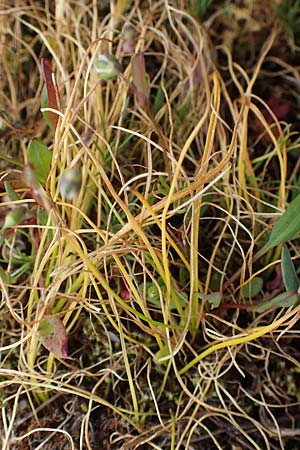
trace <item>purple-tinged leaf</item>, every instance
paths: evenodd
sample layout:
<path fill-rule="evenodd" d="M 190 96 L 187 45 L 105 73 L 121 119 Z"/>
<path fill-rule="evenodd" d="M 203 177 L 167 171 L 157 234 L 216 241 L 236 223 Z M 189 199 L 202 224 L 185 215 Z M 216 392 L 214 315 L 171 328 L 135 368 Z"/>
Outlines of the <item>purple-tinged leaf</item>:
<path fill-rule="evenodd" d="M 142 108 L 149 108 L 149 100 L 150 90 L 148 76 L 146 72 L 145 63 L 144 52 L 139 52 L 133 56 L 131 61 L 132 67 L 132 73 L 133 81 L 135 88 L 135 98 L 138 105 Z"/>
<path fill-rule="evenodd" d="M 136 39 L 134 27 L 130 23 L 126 23 L 123 29 L 123 45 L 122 45 L 124 53 L 131 54 L 134 52 L 134 48 Z"/>
<path fill-rule="evenodd" d="M 57 88 L 55 82 L 55 80 L 53 76 L 52 65 L 50 60 L 46 58 L 41 58 L 41 66 L 42 72 L 46 87 L 47 92 L 48 106 L 49 108 L 58 110 Z M 52 124 L 56 128 L 58 121 L 58 115 L 50 111 L 49 110 L 48 116 Z"/>
<path fill-rule="evenodd" d="M 68 338 L 65 327 L 61 320 L 55 316 L 49 316 L 41 320 L 38 330 L 42 345 L 48 350 L 58 357 L 64 358 L 68 356 Z"/>
<path fill-rule="evenodd" d="M 48 212 L 50 211 L 52 206 L 51 201 L 47 193 L 43 188 L 39 182 L 36 175 L 33 165 L 31 163 L 27 163 L 24 167 L 22 175 L 25 183 L 27 187 L 29 187 L 32 198 L 36 201 L 36 203 Z"/>

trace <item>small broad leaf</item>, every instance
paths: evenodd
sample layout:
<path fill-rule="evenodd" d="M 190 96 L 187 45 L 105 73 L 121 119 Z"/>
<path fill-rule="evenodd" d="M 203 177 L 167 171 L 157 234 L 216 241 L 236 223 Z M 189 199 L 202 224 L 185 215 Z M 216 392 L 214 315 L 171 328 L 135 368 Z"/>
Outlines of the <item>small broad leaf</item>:
<path fill-rule="evenodd" d="M 5 217 L 5 221 L 3 226 L 3 230 L 9 229 L 14 227 L 21 223 L 23 219 L 25 214 L 25 210 L 24 207 L 20 206 L 12 209 L 7 213 Z"/>
<path fill-rule="evenodd" d="M 54 316 L 50 316 L 41 320 L 40 324 L 38 329 L 40 338 L 43 346 L 48 350 L 58 357 L 68 357 L 68 338 L 65 327 L 62 322 L 58 317 Z"/>
<path fill-rule="evenodd" d="M 257 259 L 267 252 L 267 251 L 276 246 L 283 243 L 295 238 L 296 234 L 300 231 L 300 193 L 290 204 L 286 210 L 280 218 L 276 221 L 274 226 L 272 230 L 268 241 L 261 249 L 257 254 L 255 259 Z"/>
<path fill-rule="evenodd" d="M 161 306 L 160 295 L 164 300 L 166 292 L 166 288 L 162 281 L 160 277 L 157 280 L 160 287 L 160 290 L 155 283 L 149 282 L 146 283 L 146 298 L 148 302 L 156 306 Z M 174 292 L 171 299 L 169 307 L 171 311 L 172 310 L 177 309 L 182 307 L 186 304 L 185 295 L 184 293 L 180 293 Z"/>
<path fill-rule="evenodd" d="M 250 310 L 261 313 L 273 307 L 289 307 L 297 304 L 299 299 L 299 298 L 298 294 L 293 291 L 288 291 L 290 292 L 286 292 L 282 293 L 267 301 L 259 304 L 250 306 Z"/>
<path fill-rule="evenodd" d="M 8 196 L 11 201 L 19 200 L 20 198 L 18 194 L 16 193 L 11 185 L 8 181 L 5 181 L 4 184 L 5 190 Z"/>
<path fill-rule="evenodd" d="M 281 255 L 281 268 L 283 281 L 286 289 L 286 291 L 293 291 L 291 290 L 297 291 L 299 288 L 300 283 L 291 257 L 288 249 L 286 245 L 285 244 L 282 248 Z"/>
<path fill-rule="evenodd" d="M 218 308 L 221 302 L 222 298 L 222 293 L 220 292 L 215 292 L 206 295 L 201 293 L 196 294 L 196 297 L 204 301 L 207 301 L 211 307 L 211 309 Z"/>
<path fill-rule="evenodd" d="M 222 300 L 222 293 L 220 292 L 213 292 L 212 294 L 206 295 L 204 299 L 208 302 L 211 307 L 211 309 L 218 308 Z"/>
<path fill-rule="evenodd" d="M 247 285 L 243 286 L 242 290 L 244 298 L 251 298 L 256 296 L 261 290 L 263 286 L 263 279 L 260 277 L 254 277 Z"/>
<path fill-rule="evenodd" d="M 38 208 L 37 212 L 37 216 L 38 224 L 46 226 L 48 221 L 49 215 L 44 209 Z"/>
<path fill-rule="evenodd" d="M 28 149 L 28 161 L 33 165 L 37 181 L 41 183 L 45 183 L 50 170 L 52 159 L 52 153 L 45 144 L 37 140 L 34 140 L 30 142 Z"/>

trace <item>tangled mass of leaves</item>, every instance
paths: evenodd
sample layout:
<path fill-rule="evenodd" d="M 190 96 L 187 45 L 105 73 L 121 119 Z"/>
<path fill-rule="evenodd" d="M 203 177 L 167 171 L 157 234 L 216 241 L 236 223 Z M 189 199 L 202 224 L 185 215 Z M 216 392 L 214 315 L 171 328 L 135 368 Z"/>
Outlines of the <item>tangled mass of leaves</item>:
<path fill-rule="evenodd" d="M 132 449 L 192 450 L 203 449 L 299 449 L 300 428 L 299 405 L 299 278 L 298 274 L 300 217 L 299 166 L 299 44 L 300 2 L 201 0 L 148 1 L 4 0 L 0 7 L 1 58 L 0 97 L 0 278 L 1 292 L 0 315 L 0 437 L 3 450 L 36 449 Z"/>

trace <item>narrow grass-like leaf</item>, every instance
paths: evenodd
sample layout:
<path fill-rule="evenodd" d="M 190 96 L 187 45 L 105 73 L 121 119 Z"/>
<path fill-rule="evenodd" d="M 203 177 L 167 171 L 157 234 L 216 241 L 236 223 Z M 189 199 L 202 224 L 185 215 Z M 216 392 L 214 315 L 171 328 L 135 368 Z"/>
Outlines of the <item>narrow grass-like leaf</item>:
<path fill-rule="evenodd" d="M 273 307 L 288 307 L 297 304 L 299 297 L 295 292 L 296 291 L 290 291 L 288 292 L 284 292 L 265 302 L 261 303 L 257 305 L 254 305 L 249 308 L 250 310 L 261 313 Z"/>
<path fill-rule="evenodd" d="M 300 193 L 290 204 L 286 210 L 280 218 L 276 222 L 271 233 L 268 241 L 261 249 L 257 254 L 255 259 L 257 259 L 267 252 L 267 251 L 276 246 L 283 243 L 295 238 L 296 234 L 300 231 Z"/>
<path fill-rule="evenodd" d="M 11 283 L 11 274 L 10 274 L 6 271 L 0 266 L 0 277 L 3 281 L 5 283 Z"/>
<path fill-rule="evenodd" d="M 163 105 L 165 100 L 165 95 L 163 90 L 161 86 L 159 86 L 156 92 L 156 93 L 153 106 L 152 109 L 152 113 L 155 117 L 156 114 L 160 109 Z"/>
<path fill-rule="evenodd" d="M 34 140 L 29 144 L 28 151 L 28 161 L 33 165 L 37 181 L 44 184 L 46 180 L 49 173 L 52 160 L 52 154 L 45 144 L 38 140 Z"/>
<path fill-rule="evenodd" d="M 286 245 L 285 244 L 282 248 L 281 255 L 281 268 L 283 281 L 286 289 L 286 291 L 293 291 L 291 290 L 297 291 L 299 287 L 299 279 L 296 272 L 293 262 L 288 249 Z"/>

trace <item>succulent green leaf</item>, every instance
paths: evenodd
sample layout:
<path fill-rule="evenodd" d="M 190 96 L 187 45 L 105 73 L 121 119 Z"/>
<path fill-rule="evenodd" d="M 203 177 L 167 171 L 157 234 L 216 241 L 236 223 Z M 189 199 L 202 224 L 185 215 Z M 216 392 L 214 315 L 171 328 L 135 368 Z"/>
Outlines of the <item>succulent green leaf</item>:
<path fill-rule="evenodd" d="M 37 181 L 41 183 L 45 183 L 50 170 L 52 159 L 52 153 L 45 144 L 37 140 L 33 140 L 29 145 L 28 150 L 28 161 L 33 165 Z"/>
<path fill-rule="evenodd" d="M 297 291 L 299 288 L 300 283 L 291 257 L 288 249 L 286 245 L 285 244 L 282 248 L 281 255 L 281 268 L 283 281 L 286 289 L 286 291 Z"/>

